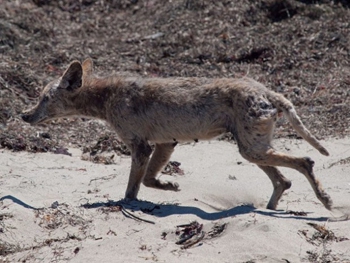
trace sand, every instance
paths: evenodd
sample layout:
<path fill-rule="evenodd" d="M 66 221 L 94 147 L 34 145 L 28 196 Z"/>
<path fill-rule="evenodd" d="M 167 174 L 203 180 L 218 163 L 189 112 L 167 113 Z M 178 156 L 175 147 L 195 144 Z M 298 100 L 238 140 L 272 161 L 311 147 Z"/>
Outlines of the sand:
<path fill-rule="evenodd" d="M 123 202 L 130 166 L 130 157 L 114 156 L 115 164 L 103 165 L 81 160 L 81 152 L 77 149 L 68 149 L 72 156 L 60 154 L 0 151 L 0 262 L 293 262 L 350 262 L 350 222 L 345 220 L 350 213 L 350 139 L 328 139 L 322 142 L 332 155 L 328 157 L 323 156 L 302 140 L 279 139 L 275 141 L 275 148 L 296 156 L 310 156 L 315 162 L 314 172 L 334 201 L 334 211 L 327 211 L 316 198 L 305 176 L 293 170 L 281 168 L 285 176 L 291 180 L 293 185 L 283 196 L 276 211 L 264 209 L 272 192 L 272 183 L 259 168 L 240 157 L 235 144 L 224 141 L 201 142 L 177 146 L 171 160 L 179 162 L 184 174 L 162 175 L 163 179 L 176 181 L 180 184 L 181 192 L 160 191 L 142 186 L 138 196 L 141 201 Z M 180 236 L 186 238 L 192 231 L 193 237 L 179 245 Z"/>

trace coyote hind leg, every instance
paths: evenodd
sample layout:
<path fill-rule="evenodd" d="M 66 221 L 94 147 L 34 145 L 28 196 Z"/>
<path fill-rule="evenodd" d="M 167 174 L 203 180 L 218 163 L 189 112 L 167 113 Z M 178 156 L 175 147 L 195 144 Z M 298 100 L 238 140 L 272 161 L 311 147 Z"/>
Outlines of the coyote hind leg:
<path fill-rule="evenodd" d="M 176 143 L 164 143 L 162 144 L 156 144 L 155 149 L 148 166 L 145 176 L 143 180 L 143 184 L 148 187 L 165 190 L 178 191 L 179 187 L 178 183 L 167 181 L 163 181 L 156 178 L 157 174 L 164 166 L 169 161 L 170 157 L 174 150 Z"/>
<path fill-rule="evenodd" d="M 267 209 L 276 210 L 277 205 L 284 191 L 290 188 L 291 186 L 291 181 L 284 177 L 280 171 L 275 167 L 271 166 L 264 166 L 258 165 L 258 167 L 262 169 L 268 176 L 272 182 L 274 188 L 273 193 L 267 206 Z"/>
<path fill-rule="evenodd" d="M 303 174 L 307 179 L 312 187 L 317 197 L 323 204 L 327 209 L 331 210 L 332 202 L 331 198 L 323 189 L 320 182 L 316 178 L 313 172 L 313 168 L 314 162 L 308 157 L 300 158 L 291 156 L 278 152 L 271 148 L 264 152 L 260 152 L 255 153 L 250 151 L 249 153 L 245 152 L 241 152 L 242 156 L 246 159 L 260 166 L 279 166 L 291 168 L 296 170 Z"/>

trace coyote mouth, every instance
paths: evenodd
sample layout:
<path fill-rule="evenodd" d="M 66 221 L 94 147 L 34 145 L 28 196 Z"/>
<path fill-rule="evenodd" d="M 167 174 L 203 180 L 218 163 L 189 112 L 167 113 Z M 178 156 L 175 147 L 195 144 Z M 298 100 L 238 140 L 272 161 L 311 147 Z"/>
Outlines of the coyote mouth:
<path fill-rule="evenodd" d="M 33 123 L 30 124 L 32 125 L 36 125 L 44 123 L 50 120 L 50 118 L 46 117 L 43 118 L 38 120 Z"/>
<path fill-rule="evenodd" d="M 42 123 L 46 121 L 46 119 L 42 119 L 42 120 L 35 121 L 30 123 L 30 125 L 34 126 Z"/>

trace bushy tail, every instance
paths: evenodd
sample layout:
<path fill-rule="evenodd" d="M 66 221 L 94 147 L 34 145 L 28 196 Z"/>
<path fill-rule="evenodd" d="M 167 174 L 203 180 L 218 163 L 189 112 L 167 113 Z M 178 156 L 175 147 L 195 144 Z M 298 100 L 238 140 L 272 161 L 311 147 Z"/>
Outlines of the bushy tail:
<path fill-rule="evenodd" d="M 289 121 L 293 127 L 298 133 L 300 136 L 314 147 L 322 154 L 328 156 L 329 156 L 329 153 L 320 143 L 310 132 L 304 125 L 301 121 L 294 108 L 293 104 L 282 95 L 274 92 L 269 92 L 268 97 L 269 101 L 279 110 L 282 111 Z"/>

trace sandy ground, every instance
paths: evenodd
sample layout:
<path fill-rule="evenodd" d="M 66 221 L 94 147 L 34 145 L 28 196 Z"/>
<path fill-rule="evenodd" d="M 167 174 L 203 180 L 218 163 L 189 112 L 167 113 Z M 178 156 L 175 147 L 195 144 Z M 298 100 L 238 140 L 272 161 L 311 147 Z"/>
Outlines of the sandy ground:
<path fill-rule="evenodd" d="M 130 157 L 115 157 L 116 164 L 110 165 L 96 164 L 80 160 L 81 152 L 76 149 L 70 149 L 71 156 L 50 153 L 44 154 L 1 150 L 0 160 L 0 262 L 288 262 L 350 262 L 350 224 L 341 217 L 350 213 L 350 139 L 329 139 L 322 142 L 331 153 L 331 157 L 324 157 L 302 140 L 279 140 L 275 142 L 276 148 L 296 156 L 309 156 L 316 161 L 314 172 L 334 201 L 334 211 L 327 211 L 316 198 L 306 179 L 294 170 L 282 169 L 283 173 L 293 182 L 292 188 L 285 193 L 276 211 L 264 209 L 272 192 L 272 186 L 267 176 L 254 165 L 247 162 L 239 154 L 235 144 L 223 141 L 203 142 L 178 146 L 171 160 L 180 162 L 185 175 L 175 175 L 168 179 L 177 181 L 181 188 L 181 192 L 168 192 L 142 187 L 139 194 L 140 202 L 122 203 L 130 166 Z M 183 234 L 188 234 L 192 231 L 194 236 L 185 243 L 175 244 Z M 153 223 L 137 220 L 133 215 Z M 193 222 L 190 226 L 176 227 Z M 164 179 L 171 176 L 161 175 Z"/>

